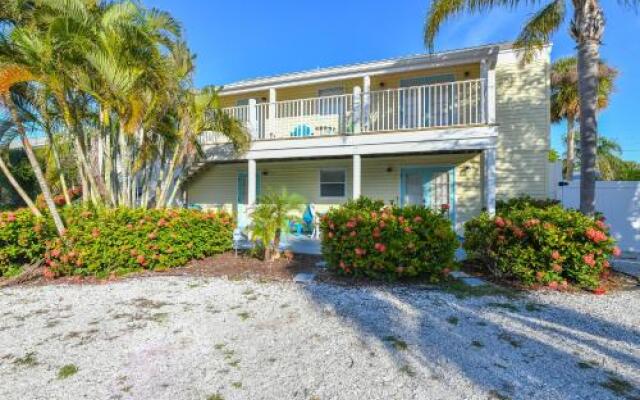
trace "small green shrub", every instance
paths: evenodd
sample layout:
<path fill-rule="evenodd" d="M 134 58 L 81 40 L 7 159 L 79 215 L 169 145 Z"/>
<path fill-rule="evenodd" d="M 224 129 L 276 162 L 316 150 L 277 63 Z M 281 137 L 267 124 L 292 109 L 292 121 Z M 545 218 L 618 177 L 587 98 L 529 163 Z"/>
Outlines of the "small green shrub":
<path fill-rule="evenodd" d="M 27 209 L 19 209 L 19 210 L 0 213 L 0 276 L 10 276 L 19 272 L 24 264 L 29 264 L 34 262 L 41 258 L 46 248 L 45 242 L 51 238 L 54 234 L 53 225 L 45 218 L 37 218 Z"/>
<path fill-rule="evenodd" d="M 619 254 L 619 250 L 610 236 L 606 225 L 602 220 L 586 216 L 577 211 L 564 209 L 558 205 L 539 207 L 531 205 L 525 205 L 511 209 L 502 209 L 494 218 L 485 213 L 465 223 L 465 236 L 464 247 L 468 254 L 469 258 L 477 260 L 487 271 L 499 278 L 515 280 L 527 285 L 542 284 L 555 288 L 563 288 L 571 284 L 584 288 L 594 289 L 600 285 L 601 278 L 609 273 L 609 260 L 610 256 Z"/>
<path fill-rule="evenodd" d="M 379 279 L 393 279 L 401 277 L 409 277 L 424 276 L 436 281 L 443 275 L 443 271 L 452 267 L 458 242 L 449 220 L 442 215 L 424 207 L 385 207 L 382 202 L 364 198 L 355 201 L 351 201 L 340 207 L 332 209 L 321 220 L 323 254 L 329 266 L 339 274 L 351 276 L 364 276 Z"/>
<path fill-rule="evenodd" d="M 44 257 L 47 267 L 45 274 L 53 277 L 69 275 L 95 276 L 103 277 L 113 273 L 119 274 L 142 269 L 159 270 L 180 266 L 191 260 L 205 257 L 230 250 L 232 246 L 233 220 L 227 213 L 204 212 L 193 210 L 152 210 L 121 208 L 92 210 L 76 208 L 68 208 L 63 211 L 67 229 L 64 239 L 56 238 L 50 241 Z"/>

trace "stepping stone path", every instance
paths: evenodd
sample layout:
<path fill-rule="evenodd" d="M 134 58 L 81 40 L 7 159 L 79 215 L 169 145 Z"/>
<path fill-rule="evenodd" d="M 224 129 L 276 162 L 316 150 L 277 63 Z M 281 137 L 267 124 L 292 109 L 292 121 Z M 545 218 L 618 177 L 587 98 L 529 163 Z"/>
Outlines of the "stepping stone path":
<path fill-rule="evenodd" d="M 449 275 L 458 280 L 471 287 L 476 287 L 488 285 L 486 281 L 480 278 L 471 276 L 461 271 L 454 271 Z"/>
<path fill-rule="evenodd" d="M 316 275 L 313 273 L 299 273 L 294 276 L 293 280 L 295 283 L 308 284 L 314 281 Z"/>

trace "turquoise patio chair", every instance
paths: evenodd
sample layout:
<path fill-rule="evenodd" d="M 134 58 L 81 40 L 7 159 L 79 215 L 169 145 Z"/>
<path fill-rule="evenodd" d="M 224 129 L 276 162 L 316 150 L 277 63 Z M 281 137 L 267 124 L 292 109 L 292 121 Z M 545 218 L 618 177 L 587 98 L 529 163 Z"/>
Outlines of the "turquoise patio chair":
<path fill-rule="evenodd" d="M 290 136 L 293 137 L 306 137 L 313 136 L 313 131 L 311 127 L 309 125 L 305 124 L 301 124 L 299 125 L 298 125 L 291 131 Z"/>

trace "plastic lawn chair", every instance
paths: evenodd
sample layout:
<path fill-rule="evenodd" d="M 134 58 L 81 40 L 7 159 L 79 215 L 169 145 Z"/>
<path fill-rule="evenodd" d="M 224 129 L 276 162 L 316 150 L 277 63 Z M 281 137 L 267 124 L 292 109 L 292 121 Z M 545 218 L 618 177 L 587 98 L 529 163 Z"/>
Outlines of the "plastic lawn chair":
<path fill-rule="evenodd" d="M 302 125 L 298 125 L 291 131 L 290 136 L 293 137 L 306 137 L 314 135 L 312 129 L 309 125 L 305 124 L 300 124 Z"/>

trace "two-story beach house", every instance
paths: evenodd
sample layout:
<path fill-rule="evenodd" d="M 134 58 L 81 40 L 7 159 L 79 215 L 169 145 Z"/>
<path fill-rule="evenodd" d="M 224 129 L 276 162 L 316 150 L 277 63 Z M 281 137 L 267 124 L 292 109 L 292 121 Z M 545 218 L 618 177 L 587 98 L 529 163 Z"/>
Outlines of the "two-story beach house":
<path fill-rule="evenodd" d="M 223 208 L 236 212 L 250 208 L 265 191 L 286 189 L 301 195 L 320 213 L 349 199 L 365 196 L 401 205 L 419 204 L 437 208 L 447 205 L 453 222 L 459 232 L 463 223 L 483 210 L 494 211 L 496 199 L 525 194 L 536 197 L 546 197 L 550 122 L 549 107 L 549 48 L 544 49 L 531 63 L 522 64 L 518 51 L 508 44 L 497 44 L 431 54 L 426 54 L 245 80 L 225 85 L 220 94 L 226 111 L 245 123 L 254 140 L 246 154 L 234 155 L 228 143 L 212 132 L 201 137 L 208 158 L 188 181 L 185 187 L 186 202 L 209 208 Z"/>

